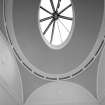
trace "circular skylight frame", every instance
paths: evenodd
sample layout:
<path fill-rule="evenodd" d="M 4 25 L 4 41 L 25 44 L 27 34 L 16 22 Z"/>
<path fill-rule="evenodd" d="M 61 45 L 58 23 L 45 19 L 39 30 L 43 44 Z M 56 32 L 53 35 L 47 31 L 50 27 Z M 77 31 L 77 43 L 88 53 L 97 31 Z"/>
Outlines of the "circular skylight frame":
<path fill-rule="evenodd" d="M 49 0 L 52 11 L 51 10 L 47 10 L 45 6 L 48 6 L 43 4 L 42 1 L 44 2 L 44 0 L 41 0 L 39 8 L 39 16 L 38 15 L 39 24 L 39 28 L 41 35 L 42 38 L 46 45 L 50 48 L 54 50 L 57 50 L 61 49 L 66 46 L 69 42 L 73 34 L 72 34 L 74 30 L 75 24 L 75 12 L 74 7 L 72 1 L 73 0 L 68 0 L 68 3 L 66 7 L 62 7 L 62 9 L 60 8 L 62 1 L 60 0 L 56 1 L 58 0 Z M 45 25 L 44 27 L 40 27 L 42 26 L 41 23 L 43 22 L 47 22 L 45 21 L 49 21 L 49 23 L 45 29 L 44 30 Z M 41 13 L 43 12 L 40 12 L 42 10 L 47 13 L 48 13 L 48 14 L 47 18 L 46 15 L 45 18 L 41 18 L 41 15 L 45 15 L 43 14 Z M 66 33 L 62 31 L 62 27 L 64 27 L 65 31 L 67 31 L 67 33 Z M 68 16 L 63 15 L 61 14 L 65 13 L 66 11 L 66 15 L 68 14 Z M 50 30 L 51 33 L 49 34 L 48 32 L 48 34 L 46 33 Z M 66 21 L 66 24 L 65 21 L 62 21 L 64 20 L 68 21 L 68 25 Z M 57 34 L 53 33 L 56 31 Z M 59 37 L 56 36 L 60 35 L 59 36 Z M 50 29 L 51 27 L 51 31 Z M 50 39 L 49 37 L 50 35 Z M 55 4 L 57 5 L 54 5 Z M 72 16 L 69 16 L 70 15 Z M 42 31 L 43 30 L 45 31 Z M 65 35 L 66 34 L 68 35 Z"/>

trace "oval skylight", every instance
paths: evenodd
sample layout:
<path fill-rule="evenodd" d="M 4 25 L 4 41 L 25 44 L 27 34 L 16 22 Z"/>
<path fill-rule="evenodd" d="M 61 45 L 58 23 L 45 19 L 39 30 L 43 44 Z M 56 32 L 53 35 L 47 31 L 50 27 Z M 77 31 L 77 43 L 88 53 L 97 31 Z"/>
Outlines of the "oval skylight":
<path fill-rule="evenodd" d="M 60 48 L 61 48 L 66 45 L 69 41 L 72 35 L 71 31 L 72 29 L 74 17 L 73 14 L 73 8 L 71 0 L 41 0 L 39 12 L 39 25 L 41 26 L 39 26 L 41 34 L 42 37 L 45 43 L 50 47 L 55 49 Z"/>

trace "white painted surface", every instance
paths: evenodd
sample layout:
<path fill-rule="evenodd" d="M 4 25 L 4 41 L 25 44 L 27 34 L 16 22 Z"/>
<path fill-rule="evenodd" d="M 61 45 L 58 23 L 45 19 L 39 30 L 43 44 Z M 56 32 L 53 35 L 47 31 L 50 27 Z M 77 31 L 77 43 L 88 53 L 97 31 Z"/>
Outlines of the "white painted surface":
<path fill-rule="evenodd" d="M 7 92 L 9 91 L 6 91 L 0 84 L 0 105 L 19 105 L 17 101 Z"/>
<path fill-rule="evenodd" d="M 94 95 L 90 95 L 92 94 L 84 88 L 76 84 L 68 82 L 59 81 L 57 82 L 51 82 L 35 90 L 28 99 L 25 105 L 98 105 L 98 104 L 97 100 L 92 96 Z"/>
<path fill-rule="evenodd" d="M 23 96 L 22 83 L 18 67 L 17 65 L 13 54 L 5 40 L 4 41 L 3 36 L 1 32 L 0 33 L 0 85 L 1 85 L 7 90 L 8 90 L 9 93 L 18 101 L 19 101 L 20 105 L 23 101 Z M 1 102 L 0 105 L 2 105 Z"/>
<path fill-rule="evenodd" d="M 102 52 L 102 55 L 101 55 L 98 67 L 97 78 L 97 96 L 100 102 L 102 100 L 105 95 L 105 46 Z"/>

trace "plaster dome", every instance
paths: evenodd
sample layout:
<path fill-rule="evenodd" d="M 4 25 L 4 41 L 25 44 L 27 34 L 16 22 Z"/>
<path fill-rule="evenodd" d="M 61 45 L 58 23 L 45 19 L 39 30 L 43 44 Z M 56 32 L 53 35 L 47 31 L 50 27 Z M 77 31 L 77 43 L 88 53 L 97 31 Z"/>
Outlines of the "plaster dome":
<path fill-rule="evenodd" d="M 27 101 L 25 105 L 98 105 L 98 102 L 97 101 L 89 91 L 82 87 L 74 83 L 68 82 L 58 81 L 56 82 L 52 82 L 42 86 L 42 87 L 39 88 L 34 91 Z"/>

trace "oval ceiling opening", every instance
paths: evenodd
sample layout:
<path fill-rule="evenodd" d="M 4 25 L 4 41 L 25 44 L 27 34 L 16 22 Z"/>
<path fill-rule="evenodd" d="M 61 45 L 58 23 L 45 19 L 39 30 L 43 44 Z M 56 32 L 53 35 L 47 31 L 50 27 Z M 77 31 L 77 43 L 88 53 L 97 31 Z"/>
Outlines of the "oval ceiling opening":
<path fill-rule="evenodd" d="M 73 5 L 71 1 L 72 0 L 53 0 L 53 2 L 50 0 L 41 0 L 41 2 L 39 8 L 39 27 L 41 34 L 42 38 L 44 41 L 48 46 L 49 47 L 53 49 L 59 49 L 63 48 L 66 44 L 68 44 L 72 36 L 72 32 L 71 32 L 73 29 L 74 16 Z"/>

